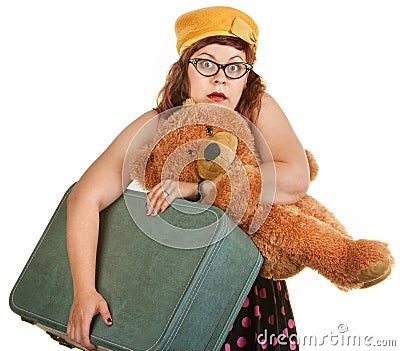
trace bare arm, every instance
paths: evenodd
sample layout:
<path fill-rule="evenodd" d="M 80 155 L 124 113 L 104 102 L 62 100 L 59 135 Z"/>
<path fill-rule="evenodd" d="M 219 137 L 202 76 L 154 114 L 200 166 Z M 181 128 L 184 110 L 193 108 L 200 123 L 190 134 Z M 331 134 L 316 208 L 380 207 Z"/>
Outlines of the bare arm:
<path fill-rule="evenodd" d="M 261 201 L 269 202 L 271 192 L 276 185 L 274 203 L 290 204 L 298 201 L 307 191 L 309 184 L 309 169 L 304 149 L 284 113 L 274 99 L 270 95 L 265 94 L 262 101 L 262 106 L 256 126 L 267 143 L 272 153 L 273 160 L 268 157 L 262 157 L 261 171 L 263 176 L 263 192 Z M 262 148 L 262 140 L 256 139 L 256 145 Z M 276 172 L 275 183 L 271 176 L 274 173 L 274 167 Z"/>
<path fill-rule="evenodd" d="M 74 302 L 72 306 L 67 331 L 69 337 L 74 341 L 90 349 L 95 349 L 89 340 L 89 330 L 91 321 L 94 315 L 101 313 L 103 319 L 106 324 L 111 324 L 111 317 L 107 305 L 102 296 L 97 293 L 95 286 L 95 273 L 99 223 L 99 212 L 108 206 L 122 194 L 123 188 L 122 174 L 125 154 L 133 138 L 142 126 L 157 114 L 153 111 L 149 111 L 137 119 L 124 129 L 104 152 L 88 169 L 76 184 L 67 200 L 67 246 L 74 288 Z M 134 140 L 139 144 L 144 143 L 152 139 L 153 133 L 142 132 Z M 148 123 L 157 123 L 155 119 Z"/>

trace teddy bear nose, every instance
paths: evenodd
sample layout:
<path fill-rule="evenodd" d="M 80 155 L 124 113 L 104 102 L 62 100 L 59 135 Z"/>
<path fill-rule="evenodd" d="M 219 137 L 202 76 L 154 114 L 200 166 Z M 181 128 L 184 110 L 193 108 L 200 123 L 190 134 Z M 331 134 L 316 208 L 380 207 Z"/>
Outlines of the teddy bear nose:
<path fill-rule="evenodd" d="M 211 161 L 214 160 L 220 155 L 221 151 L 220 147 L 219 147 L 218 143 L 213 142 L 208 145 L 207 146 L 204 150 L 204 157 L 207 161 Z"/>

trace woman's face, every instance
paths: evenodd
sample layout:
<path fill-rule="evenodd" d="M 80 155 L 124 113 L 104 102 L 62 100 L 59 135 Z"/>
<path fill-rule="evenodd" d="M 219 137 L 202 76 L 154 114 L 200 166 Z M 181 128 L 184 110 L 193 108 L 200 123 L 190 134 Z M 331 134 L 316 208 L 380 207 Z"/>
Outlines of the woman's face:
<path fill-rule="evenodd" d="M 216 75 L 208 77 L 201 75 L 191 63 L 189 63 L 188 71 L 189 85 L 189 96 L 198 103 L 212 103 L 235 109 L 239 101 L 244 88 L 245 88 L 248 74 L 247 73 L 242 77 L 238 79 L 227 78 L 222 68 L 221 68 Z M 226 64 L 238 62 L 246 62 L 245 51 L 240 51 L 230 46 L 217 44 L 210 44 L 195 52 L 191 57 L 191 59 L 195 58 L 211 60 L 219 64 Z"/>

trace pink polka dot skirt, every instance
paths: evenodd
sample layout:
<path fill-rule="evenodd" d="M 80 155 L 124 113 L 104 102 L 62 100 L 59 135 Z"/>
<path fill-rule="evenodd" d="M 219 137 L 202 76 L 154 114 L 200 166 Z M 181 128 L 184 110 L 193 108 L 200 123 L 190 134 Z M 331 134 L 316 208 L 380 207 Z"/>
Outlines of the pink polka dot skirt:
<path fill-rule="evenodd" d="M 220 351 L 242 351 L 246 350 L 251 351 L 255 350 L 288 351 L 299 350 L 296 340 L 296 328 L 285 281 L 274 281 L 258 276 L 253 286 L 245 300 L 241 309 Z"/>

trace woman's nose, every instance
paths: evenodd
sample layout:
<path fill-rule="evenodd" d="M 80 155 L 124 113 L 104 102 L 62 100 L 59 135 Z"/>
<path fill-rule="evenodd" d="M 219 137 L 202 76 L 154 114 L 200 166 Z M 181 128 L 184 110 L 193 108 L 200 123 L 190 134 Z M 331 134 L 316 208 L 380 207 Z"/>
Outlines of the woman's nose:
<path fill-rule="evenodd" d="M 214 83 L 219 84 L 225 84 L 227 79 L 227 78 L 223 70 L 224 69 L 220 69 L 214 77 L 213 75 L 214 81 Z"/>

